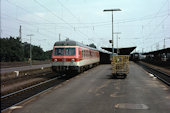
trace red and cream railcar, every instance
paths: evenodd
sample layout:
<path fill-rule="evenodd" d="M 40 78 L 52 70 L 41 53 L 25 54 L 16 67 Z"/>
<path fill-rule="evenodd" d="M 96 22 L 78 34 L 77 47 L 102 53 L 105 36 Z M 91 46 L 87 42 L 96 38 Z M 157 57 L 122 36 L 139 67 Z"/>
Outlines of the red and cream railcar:
<path fill-rule="evenodd" d="M 64 73 L 69 73 L 74 71 L 79 72 L 81 72 L 99 63 L 99 52 L 98 50 L 82 44 L 78 42 L 70 40 L 65 40 L 67 41 L 60 41 L 55 43 L 53 48 L 52 59 L 52 70 L 57 72 Z"/>

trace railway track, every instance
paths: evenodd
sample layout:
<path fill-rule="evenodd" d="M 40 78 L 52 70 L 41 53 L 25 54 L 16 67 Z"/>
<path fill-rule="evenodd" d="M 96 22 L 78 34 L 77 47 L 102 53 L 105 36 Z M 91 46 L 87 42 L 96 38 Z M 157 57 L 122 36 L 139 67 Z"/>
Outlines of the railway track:
<path fill-rule="evenodd" d="M 16 91 L 3 96 L 1 96 L 1 112 L 3 112 L 10 108 L 11 107 L 19 104 L 25 101 L 38 95 L 39 94 L 40 94 L 48 90 L 54 86 L 55 86 L 69 79 L 71 77 L 54 77 L 46 81 L 44 81 L 39 83 L 28 87 L 21 90 Z"/>
<path fill-rule="evenodd" d="M 148 66 L 144 64 L 138 62 L 137 64 L 141 66 L 148 72 L 152 74 L 160 80 L 169 86 L 170 86 L 170 75 L 161 71 L 161 70 L 156 69 Z"/>
<path fill-rule="evenodd" d="M 8 84 L 10 84 L 22 81 L 30 79 L 36 78 L 40 77 L 38 78 L 43 77 L 49 77 L 46 75 L 49 75 L 53 73 L 50 71 L 46 71 L 48 72 L 44 72 L 36 74 L 24 76 L 21 76 L 13 78 L 8 78 L 4 80 L 3 78 L 1 81 L 1 85 Z"/>
<path fill-rule="evenodd" d="M 10 79 L 7 79 L 1 82 L 1 96 L 3 96 L 10 93 L 14 92 L 18 90 L 23 89 L 30 86 L 37 84 L 44 81 L 48 80 L 57 76 L 55 73 L 50 72 L 52 71 L 47 72 L 49 71 L 42 73 L 40 73 L 36 74 L 27 76 L 23 76 Z"/>

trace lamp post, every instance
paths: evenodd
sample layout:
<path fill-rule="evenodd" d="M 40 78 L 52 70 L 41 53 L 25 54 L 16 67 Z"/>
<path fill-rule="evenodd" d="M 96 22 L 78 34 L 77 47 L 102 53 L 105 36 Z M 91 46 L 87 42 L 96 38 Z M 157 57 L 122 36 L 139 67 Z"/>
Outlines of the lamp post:
<path fill-rule="evenodd" d="M 113 62 L 114 60 L 114 40 L 113 27 L 113 11 L 121 11 L 121 9 L 106 9 L 102 11 L 106 12 L 111 11 L 112 13 L 112 52 Z"/>
<path fill-rule="evenodd" d="M 30 34 L 26 36 L 30 36 L 30 66 L 32 66 L 32 55 L 31 42 L 31 36 L 35 36 L 33 34 Z"/>
<path fill-rule="evenodd" d="M 121 34 L 121 32 L 114 32 L 114 34 L 117 34 L 117 56 L 119 52 L 118 45 L 118 37 L 119 39 L 118 34 Z"/>

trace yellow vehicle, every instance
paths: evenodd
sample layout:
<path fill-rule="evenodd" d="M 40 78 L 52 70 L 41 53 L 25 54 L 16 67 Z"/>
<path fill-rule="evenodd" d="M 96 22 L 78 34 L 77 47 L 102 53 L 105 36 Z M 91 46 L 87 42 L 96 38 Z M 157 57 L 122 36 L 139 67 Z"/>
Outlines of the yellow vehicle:
<path fill-rule="evenodd" d="M 119 76 L 123 76 L 121 77 L 125 78 L 129 72 L 129 56 L 127 55 L 114 55 L 114 62 L 113 59 L 111 63 L 112 65 L 112 73 L 113 77 L 117 78 Z"/>

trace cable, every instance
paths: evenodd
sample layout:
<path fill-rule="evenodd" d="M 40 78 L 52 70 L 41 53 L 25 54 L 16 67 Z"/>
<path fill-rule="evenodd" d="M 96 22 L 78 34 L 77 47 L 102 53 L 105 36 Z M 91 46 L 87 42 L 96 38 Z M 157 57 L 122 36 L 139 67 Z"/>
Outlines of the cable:
<path fill-rule="evenodd" d="M 58 0 L 58 1 L 62 7 L 66 9 L 75 19 L 76 17 L 76 20 L 80 22 L 80 21 L 69 9 L 62 4 L 60 0 Z"/>
<path fill-rule="evenodd" d="M 58 16 L 46 7 L 36 0 L 33 1 L 38 4 L 38 5 L 42 7 L 46 10 L 50 12 L 53 16 L 57 17 L 58 19 L 62 21 L 66 24 L 72 28 L 74 28 L 74 27 L 65 21 L 65 20 Z"/>
<path fill-rule="evenodd" d="M 165 5 L 166 5 L 167 0 L 158 11 L 154 17 L 155 17 L 159 14 L 161 10 L 164 6 Z M 153 18 L 152 20 L 147 23 L 147 24 L 151 24 L 153 20 L 154 19 L 156 18 Z"/>
<path fill-rule="evenodd" d="M 28 13 L 33 13 L 28 10 L 12 2 L 7 0 L 8 3 L 12 5 L 17 7 L 18 8 L 22 9 L 22 11 L 24 11 Z M 46 19 L 45 19 L 38 15 L 35 15 L 38 17 L 43 20 L 48 22 L 49 23 L 51 22 L 49 21 Z M 32 25 L 38 24 L 40 23 L 32 22 L 30 23 L 29 21 L 29 24 L 34 24 Z M 24 23 L 26 23 L 28 22 L 18 19 L 17 20 L 22 22 Z M 55 35 L 57 33 L 49 31 L 50 32 Z M 47 31 L 48 31 L 48 30 L 47 29 Z"/>
<path fill-rule="evenodd" d="M 28 22 L 18 19 L 15 18 L 6 14 L 2 14 L 7 16 L 9 16 L 7 17 L 13 18 L 18 21 L 23 22 L 25 24 L 27 24 L 31 26 L 32 28 L 32 24 L 31 24 Z M 37 33 L 43 36 L 45 36 L 43 35 L 49 36 L 49 33 L 48 35 L 43 33 L 43 34 L 39 32 Z M 35 32 L 36 31 L 30 30 L 31 31 Z"/>
<path fill-rule="evenodd" d="M 119 24 L 128 23 L 138 21 L 142 21 L 155 18 L 159 18 L 165 16 L 167 16 L 167 14 L 165 14 L 158 16 L 154 17 L 150 17 L 141 19 L 141 18 L 134 20 L 127 20 L 121 21 L 114 23 L 114 25 Z M 111 26 L 111 22 L 106 22 L 108 23 L 105 22 L 104 24 L 100 24 L 96 25 L 87 26 L 75 27 L 78 28 L 87 28 L 96 27 L 109 26 L 107 25 Z"/>
<path fill-rule="evenodd" d="M 144 17 L 137 19 L 123 20 L 119 22 L 113 24 L 123 23 L 130 22 L 145 20 L 146 19 L 142 19 L 142 18 L 151 19 L 149 18 L 145 18 L 149 16 L 144 16 Z M 103 23 L 107 23 L 109 24 L 99 25 L 97 25 L 94 27 L 98 26 L 111 25 L 109 23 L 112 23 L 110 22 L 97 22 L 95 23 L 67 23 L 70 24 L 98 24 Z M 25 11 L 31 13 L 31 12 L 26 9 L 22 7 L 20 7 L 20 6 L 15 4 L 10 1 L 7 0 L 7 2 Z M 67 10 L 69 11 L 67 12 L 71 12 L 69 13 L 73 15 L 71 16 L 73 16 L 76 18 L 78 17 L 74 16 L 75 15 L 67 8 L 58 0 L 59 2 L 62 6 L 63 7 Z M 41 17 L 42 16 L 35 15 L 40 18 L 42 18 L 40 19 L 50 22 L 48 20 Z M 64 23 L 42 23 L 45 24 L 66 24 Z M 41 23 L 37 23 L 33 22 L 33 23 L 38 24 L 43 24 Z M 87 27 L 92 27 L 90 26 L 84 26 Z M 75 27 L 78 28 L 82 28 L 80 27 Z M 73 25 L 72 28 L 74 28 Z"/>
<path fill-rule="evenodd" d="M 154 33 L 156 29 L 170 16 L 168 14 L 155 28 L 148 34 L 147 38 L 145 38 L 147 41 L 148 37 L 150 37 L 153 33 L 153 31 Z"/>
<path fill-rule="evenodd" d="M 36 0 L 34 0 L 38 5 L 42 7 L 46 10 L 50 12 L 53 16 L 57 17 L 58 19 L 62 21 L 66 24 L 72 28 L 72 30 L 75 30 L 75 27 L 70 24 L 66 21 L 60 17 L 58 16 L 49 9 Z M 89 39 L 89 36 L 82 32 L 78 30 L 77 31 L 87 38 L 88 37 Z"/>

